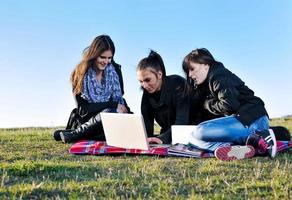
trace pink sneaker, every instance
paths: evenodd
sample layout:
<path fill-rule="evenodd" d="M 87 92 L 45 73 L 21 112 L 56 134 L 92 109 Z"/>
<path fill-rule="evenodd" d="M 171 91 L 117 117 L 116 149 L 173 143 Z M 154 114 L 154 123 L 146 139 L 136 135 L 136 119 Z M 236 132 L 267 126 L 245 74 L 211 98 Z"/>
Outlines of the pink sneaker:
<path fill-rule="evenodd" d="M 255 150 L 252 146 L 248 145 L 246 146 L 232 146 L 220 147 L 215 150 L 215 157 L 220 160 L 225 161 L 237 160 L 246 158 L 250 158 L 254 156 L 255 154 Z"/>
<path fill-rule="evenodd" d="M 272 129 L 268 129 L 270 130 L 259 131 L 253 134 L 249 135 L 249 136 L 247 139 L 246 144 L 249 145 L 253 146 L 257 151 L 258 154 L 267 154 L 272 158 L 274 158 L 276 156 L 277 152 L 277 144 L 276 139 L 274 133 Z"/>

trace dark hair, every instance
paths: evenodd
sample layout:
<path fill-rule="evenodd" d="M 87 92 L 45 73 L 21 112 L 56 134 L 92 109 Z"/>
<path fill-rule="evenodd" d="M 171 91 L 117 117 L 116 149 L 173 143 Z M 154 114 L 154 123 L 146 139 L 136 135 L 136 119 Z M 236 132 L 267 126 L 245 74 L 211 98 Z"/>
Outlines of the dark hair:
<path fill-rule="evenodd" d="M 217 62 L 209 51 L 205 48 L 199 48 L 192 51 L 187 55 L 185 57 L 182 64 L 182 68 L 185 73 L 188 83 L 192 84 L 193 86 L 193 82 L 192 79 L 189 78 L 189 72 L 190 64 L 191 62 L 201 64 L 206 64 L 210 66 Z"/>
<path fill-rule="evenodd" d="M 84 49 L 83 53 L 83 57 L 81 61 L 76 67 L 72 73 L 71 76 L 71 81 L 73 88 L 73 93 L 76 94 L 80 94 L 83 82 L 83 79 L 86 72 L 90 66 L 95 65 L 95 61 L 99 55 L 100 56 L 104 51 L 111 50 L 113 57 L 115 52 L 115 47 L 113 42 L 109 36 L 107 35 L 101 35 L 96 37 L 88 47 Z M 112 62 L 114 62 L 113 60 L 112 58 Z"/>
<path fill-rule="evenodd" d="M 166 72 L 165 68 L 164 63 L 160 55 L 156 52 L 152 50 L 151 50 L 148 56 L 144 58 L 139 62 L 137 67 L 137 71 L 142 70 L 144 70 L 148 68 L 154 69 L 152 70 L 155 74 L 156 73 L 160 71 L 162 72 L 162 76 L 164 77 L 166 76 Z"/>

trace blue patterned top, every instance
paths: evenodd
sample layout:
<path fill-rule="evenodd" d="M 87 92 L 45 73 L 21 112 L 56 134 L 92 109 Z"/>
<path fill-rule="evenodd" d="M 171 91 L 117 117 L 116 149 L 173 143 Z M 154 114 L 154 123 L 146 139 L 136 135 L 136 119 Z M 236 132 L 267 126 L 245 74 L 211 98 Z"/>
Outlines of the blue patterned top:
<path fill-rule="evenodd" d="M 102 81 L 98 81 L 96 77 L 96 71 L 92 68 L 94 67 L 89 67 L 84 77 L 83 81 L 83 85 L 81 95 L 81 97 L 88 101 L 90 103 L 97 103 L 109 101 L 110 99 L 124 105 L 124 101 L 122 97 L 121 87 L 120 85 L 119 78 L 112 64 L 109 64 L 105 69 L 103 72 L 103 76 L 101 80 Z"/>

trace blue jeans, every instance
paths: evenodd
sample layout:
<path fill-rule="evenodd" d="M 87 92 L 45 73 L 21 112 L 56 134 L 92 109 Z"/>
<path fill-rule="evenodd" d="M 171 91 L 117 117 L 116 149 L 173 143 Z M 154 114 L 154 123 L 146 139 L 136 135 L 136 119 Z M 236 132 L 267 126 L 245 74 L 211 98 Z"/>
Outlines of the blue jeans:
<path fill-rule="evenodd" d="M 197 126 L 195 128 L 192 134 L 192 137 L 190 141 L 192 145 L 204 150 L 213 151 L 221 146 L 238 145 L 245 145 L 246 140 L 248 136 L 256 131 L 269 130 L 269 120 L 267 116 L 261 117 L 252 123 L 249 127 L 244 125 L 233 116 L 228 116 L 224 117 L 206 121 L 201 123 Z"/>

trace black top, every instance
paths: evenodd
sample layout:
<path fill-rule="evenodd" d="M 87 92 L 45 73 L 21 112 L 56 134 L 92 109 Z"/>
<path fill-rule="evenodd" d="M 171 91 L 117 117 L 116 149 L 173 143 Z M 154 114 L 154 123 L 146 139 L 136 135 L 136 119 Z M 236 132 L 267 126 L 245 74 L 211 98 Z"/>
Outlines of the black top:
<path fill-rule="evenodd" d="M 208 74 L 206 80 L 195 88 L 194 93 L 192 97 L 192 106 L 194 110 L 191 114 L 199 113 L 196 111 L 201 110 L 201 113 L 208 113 L 210 118 L 214 118 L 217 116 L 225 116 L 234 115 L 243 125 L 248 126 L 252 123 L 257 119 L 265 115 L 268 115 L 263 102 L 260 98 L 255 96 L 253 91 L 247 87 L 241 79 L 224 67 L 222 63 L 216 62 L 214 65 L 210 66 Z M 196 117 L 192 116 L 191 118 L 193 119 Z"/>
<path fill-rule="evenodd" d="M 118 102 L 112 100 L 106 101 L 108 102 L 93 103 L 89 103 L 88 101 L 81 97 L 81 94 L 79 94 L 75 96 L 75 98 L 77 106 L 77 111 L 78 113 L 81 117 L 83 122 L 84 122 L 88 121 L 91 117 L 99 113 L 103 110 L 107 108 L 117 108 Z M 122 94 L 124 94 L 123 81 L 121 69 L 121 66 L 113 61 L 112 60 L 113 67 L 114 65 L 115 70 L 118 75 Z M 130 109 L 127 104 L 124 98 L 125 105 L 129 112 L 130 112 Z"/>
<path fill-rule="evenodd" d="M 188 124 L 189 116 L 189 99 L 187 94 L 186 96 L 186 83 L 185 79 L 177 75 L 173 75 L 164 77 L 160 91 L 156 93 L 151 94 L 144 90 L 141 103 L 141 112 L 144 119 L 148 137 L 153 137 L 154 127 L 154 120 L 158 123 L 161 128 L 160 134 L 158 137 L 165 143 L 171 143 L 171 125 L 184 125 Z"/>

